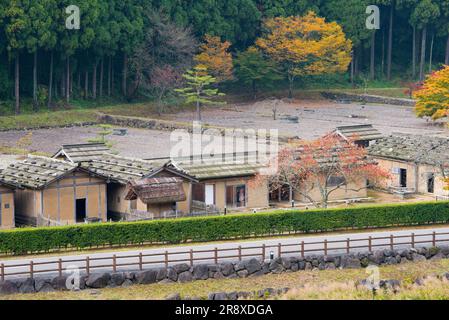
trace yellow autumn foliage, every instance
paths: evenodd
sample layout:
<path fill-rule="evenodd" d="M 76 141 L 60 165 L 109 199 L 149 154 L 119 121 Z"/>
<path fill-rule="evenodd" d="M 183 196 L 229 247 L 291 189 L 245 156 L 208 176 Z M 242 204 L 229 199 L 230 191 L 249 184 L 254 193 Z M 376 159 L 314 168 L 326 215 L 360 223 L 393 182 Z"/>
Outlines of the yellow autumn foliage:
<path fill-rule="evenodd" d="M 217 82 L 232 80 L 233 76 L 233 63 L 232 56 L 229 50 L 231 46 L 231 43 L 227 41 L 222 42 L 220 38 L 215 36 L 205 35 L 204 39 L 204 43 L 200 47 L 200 52 L 196 57 L 195 55 L 195 60 L 198 64 L 206 67 L 209 73 L 217 79 Z"/>
<path fill-rule="evenodd" d="M 449 66 L 444 66 L 444 68 L 429 75 L 426 79 L 423 85 L 419 90 L 415 92 L 413 96 L 417 101 L 415 108 L 416 116 L 423 117 L 429 117 L 434 120 L 444 118 L 449 116 Z"/>
<path fill-rule="evenodd" d="M 279 17 L 266 20 L 264 24 L 265 35 L 260 38 L 256 41 L 256 45 L 264 52 L 274 60 L 283 66 L 290 81 L 293 81 L 296 76 L 311 75 L 317 75 L 330 73 L 345 72 L 350 64 L 351 58 L 352 42 L 346 38 L 342 28 L 335 22 L 326 22 L 324 18 L 319 17 L 313 12 L 309 12 L 306 16 L 300 17 Z"/>

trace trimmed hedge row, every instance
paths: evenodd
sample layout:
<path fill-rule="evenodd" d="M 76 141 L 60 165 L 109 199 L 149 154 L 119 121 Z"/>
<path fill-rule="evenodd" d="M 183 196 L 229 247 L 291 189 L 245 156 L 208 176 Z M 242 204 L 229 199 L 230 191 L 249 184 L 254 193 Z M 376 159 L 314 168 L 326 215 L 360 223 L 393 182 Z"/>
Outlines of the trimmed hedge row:
<path fill-rule="evenodd" d="M 403 225 L 419 225 L 449 222 L 449 202 L 426 202 L 422 203 L 373 206 L 319 210 L 297 211 L 275 211 L 267 213 L 229 215 L 225 216 L 207 217 L 125 223 L 111 223 L 40 228 L 31 228 L 0 231 L 0 252 L 19 254 L 46 251 L 63 248 L 72 248 L 81 249 L 99 246 L 122 245 L 149 243 L 178 243 L 190 241 L 198 242 L 281 234 L 288 232 L 294 233 L 326 231 L 356 228 L 383 227 Z"/>

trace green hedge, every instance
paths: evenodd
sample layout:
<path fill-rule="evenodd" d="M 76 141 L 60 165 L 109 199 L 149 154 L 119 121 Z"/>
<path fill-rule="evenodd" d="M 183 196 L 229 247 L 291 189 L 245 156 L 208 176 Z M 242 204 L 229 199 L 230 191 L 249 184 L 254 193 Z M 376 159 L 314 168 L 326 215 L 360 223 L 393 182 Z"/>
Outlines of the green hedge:
<path fill-rule="evenodd" d="M 179 243 L 189 241 L 197 242 L 280 234 L 288 232 L 312 232 L 336 230 L 355 228 L 383 227 L 403 225 L 420 225 L 436 223 L 443 223 L 449 221 L 449 202 L 427 202 L 423 203 L 404 204 L 318 210 L 298 211 L 275 211 L 267 213 L 231 215 L 226 216 L 208 217 L 126 223 L 112 223 L 41 228 L 31 228 L 0 231 L 0 252 L 19 254 L 46 251 L 61 248 L 72 248 L 81 249 L 99 246 L 124 245 L 146 243 Z"/>

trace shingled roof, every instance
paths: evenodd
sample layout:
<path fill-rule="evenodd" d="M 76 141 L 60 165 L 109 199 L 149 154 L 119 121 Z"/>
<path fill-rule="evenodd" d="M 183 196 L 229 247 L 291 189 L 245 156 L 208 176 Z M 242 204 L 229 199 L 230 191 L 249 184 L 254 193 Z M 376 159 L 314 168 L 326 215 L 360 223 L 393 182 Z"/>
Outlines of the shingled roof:
<path fill-rule="evenodd" d="M 370 124 L 365 125 L 361 125 L 341 126 L 337 127 L 334 132 L 346 139 L 351 139 L 355 137 L 357 141 L 370 141 L 379 139 L 383 137 L 381 133 Z"/>
<path fill-rule="evenodd" d="M 163 177 L 161 178 L 146 178 L 139 180 L 129 181 L 127 188 L 127 194 L 125 198 L 127 200 L 134 200 L 138 198 L 145 204 L 162 203 L 185 201 L 186 197 L 182 184 L 183 180 L 177 177 Z"/>
<path fill-rule="evenodd" d="M 440 165 L 449 164 L 449 139 L 445 138 L 403 134 L 397 134 L 386 137 L 379 140 L 373 145 L 368 148 L 368 152 L 370 156 L 377 157 L 387 158 L 405 161 L 409 162 L 433 165 Z"/>
<path fill-rule="evenodd" d="M 226 178 L 252 176 L 256 175 L 264 165 L 258 162 L 251 154 L 250 156 L 237 156 L 233 158 L 223 159 L 203 159 L 199 160 L 175 159 L 171 164 L 178 169 L 199 180 Z"/>
<path fill-rule="evenodd" d="M 78 166 L 74 164 L 58 160 L 45 157 L 29 156 L 28 158 L 22 161 L 11 164 L 6 168 L 0 171 L 0 183 L 8 185 L 13 185 L 19 188 L 41 189 L 55 181 L 67 175 L 76 170 Z"/>
<path fill-rule="evenodd" d="M 87 144 L 72 144 L 62 145 L 62 148 L 54 154 L 53 158 L 64 158 L 73 163 L 77 163 L 85 161 L 89 161 L 98 158 L 111 151 L 104 143 L 89 143 Z"/>
<path fill-rule="evenodd" d="M 113 181 L 125 184 L 132 180 L 143 178 L 146 175 L 150 174 L 155 171 L 160 169 L 166 162 L 166 161 L 159 159 L 153 161 L 149 161 L 137 159 L 118 156 L 110 154 L 103 154 L 101 157 L 93 159 L 89 161 L 81 163 L 81 167 L 86 169 L 96 174 L 106 177 L 112 181 Z"/>

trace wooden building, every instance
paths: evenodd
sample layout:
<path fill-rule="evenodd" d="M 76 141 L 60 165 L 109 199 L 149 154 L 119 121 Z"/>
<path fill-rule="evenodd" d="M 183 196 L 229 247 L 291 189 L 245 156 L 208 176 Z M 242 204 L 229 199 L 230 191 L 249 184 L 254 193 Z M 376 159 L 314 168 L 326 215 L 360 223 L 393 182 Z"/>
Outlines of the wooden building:
<path fill-rule="evenodd" d="M 81 163 L 81 167 L 89 171 L 108 178 L 108 210 L 109 218 L 113 220 L 125 219 L 150 218 L 157 218 L 166 215 L 170 215 L 177 214 L 181 215 L 190 213 L 191 183 L 196 181 L 193 177 L 171 166 L 167 165 L 168 159 L 157 159 L 150 161 L 124 157 L 109 154 L 105 154 L 100 157 Z M 142 182 L 147 182 L 151 183 L 147 190 L 159 190 L 154 187 L 154 180 L 141 180 L 145 178 L 178 178 L 182 180 L 182 185 L 186 199 L 182 201 L 179 199 L 172 199 L 169 211 L 167 208 L 167 201 L 161 202 L 159 207 L 155 201 L 147 201 L 148 198 L 141 199 L 139 190 L 132 197 L 129 189 L 141 186 Z M 161 180 L 163 186 L 168 186 L 165 181 Z"/>
<path fill-rule="evenodd" d="M 54 154 L 52 158 L 67 161 L 73 163 L 78 163 L 92 160 L 100 157 L 106 154 L 110 153 L 110 149 L 103 143 L 88 143 L 84 144 L 80 144 L 64 145 Z"/>
<path fill-rule="evenodd" d="M 379 140 L 373 145 L 368 148 L 369 155 L 384 169 L 390 172 L 392 178 L 384 183 L 383 188 L 395 193 L 406 194 L 418 193 L 439 196 L 448 196 L 449 192 L 444 188 L 443 175 L 449 176 L 449 138 L 444 138 L 403 134 L 395 134 Z"/>
<path fill-rule="evenodd" d="M 174 159 L 171 165 L 193 177 L 198 180 L 198 183 L 192 183 L 191 188 L 192 188 L 191 211 L 200 211 L 208 208 L 222 212 L 225 211 L 241 211 L 251 209 L 260 209 L 269 207 L 269 201 L 268 186 L 266 183 L 260 184 L 252 183 L 262 166 L 256 160 L 238 156 L 236 156 L 230 160 L 226 154 L 220 159 Z"/>
<path fill-rule="evenodd" d="M 370 123 L 366 125 L 361 125 L 341 126 L 337 127 L 331 134 L 336 134 L 346 141 L 353 140 L 355 144 L 359 146 L 364 148 L 368 147 L 372 144 L 377 140 L 382 138 L 383 136 L 378 130 L 374 128 Z"/>
<path fill-rule="evenodd" d="M 15 220 L 18 225 L 62 225 L 85 222 L 87 220 L 102 221 L 106 219 L 107 208 L 106 191 L 106 179 L 101 176 L 88 171 L 78 165 L 54 159 L 43 157 L 30 156 L 25 160 L 12 164 L 0 172 L 0 184 L 14 186 Z"/>
<path fill-rule="evenodd" d="M 16 188 L 16 186 L 5 182 L 0 182 L 0 229 L 10 229 L 15 227 L 15 214 L 14 191 Z"/>

